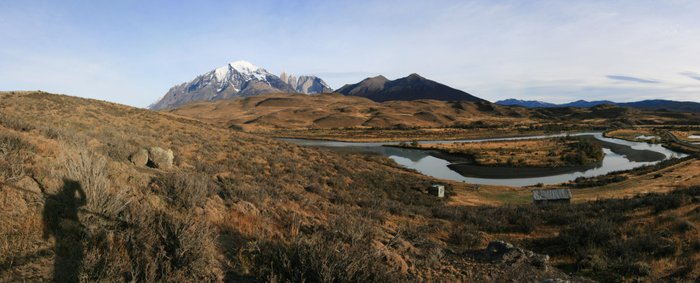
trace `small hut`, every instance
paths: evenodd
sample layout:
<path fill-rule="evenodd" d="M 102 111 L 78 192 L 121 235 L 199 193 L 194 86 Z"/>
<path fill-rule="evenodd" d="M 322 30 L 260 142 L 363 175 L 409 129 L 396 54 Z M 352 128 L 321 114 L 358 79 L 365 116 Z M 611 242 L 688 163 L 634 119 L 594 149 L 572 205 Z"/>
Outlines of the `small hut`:
<path fill-rule="evenodd" d="M 569 204 L 572 196 L 570 189 L 536 189 L 532 191 L 533 197 L 533 204 L 539 205 L 549 203 L 564 203 Z"/>
<path fill-rule="evenodd" d="M 428 193 L 439 198 L 443 198 L 445 194 L 445 189 L 444 185 L 437 184 L 432 184 L 428 190 Z"/>

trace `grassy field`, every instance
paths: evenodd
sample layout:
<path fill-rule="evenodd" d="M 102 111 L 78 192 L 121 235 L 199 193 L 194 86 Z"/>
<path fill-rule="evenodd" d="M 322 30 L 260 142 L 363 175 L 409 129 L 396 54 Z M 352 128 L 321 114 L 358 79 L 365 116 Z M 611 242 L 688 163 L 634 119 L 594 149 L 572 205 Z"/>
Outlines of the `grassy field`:
<path fill-rule="evenodd" d="M 654 142 L 659 142 L 660 140 L 658 133 L 656 133 L 654 129 L 650 128 L 636 128 L 632 129 L 618 129 L 610 131 L 605 132 L 606 137 L 616 138 L 631 141 Z M 653 137 L 657 137 L 652 139 L 646 139 L 640 138 L 640 136 Z"/>
<path fill-rule="evenodd" d="M 529 130 L 525 128 L 517 129 L 513 128 L 495 129 L 475 129 L 441 128 L 401 129 L 386 129 L 379 128 L 375 129 L 323 129 L 301 130 L 279 130 L 267 132 L 256 132 L 256 134 L 275 137 L 328 140 L 354 142 L 372 142 L 401 141 L 405 142 L 427 140 L 445 140 L 468 139 L 487 138 L 512 137 L 544 134 L 546 131 L 538 130 Z"/>
<path fill-rule="evenodd" d="M 695 136 L 700 137 L 700 128 L 699 130 L 689 131 L 681 131 L 679 130 L 669 131 L 680 140 L 687 142 L 700 142 L 700 138 L 690 138 L 690 136 Z"/>
<path fill-rule="evenodd" d="M 594 164 L 601 161 L 603 157 L 602 145 L 584 139 L 572 138 L 554 138 L 550 139 L 539 139 L 504 141 L 472 142 L 463 142 L 439 144 L 433 143 L 411 144 L 407 143 L 399 145 L 403 147 L 436 150 L 454 155 L 463 156 L 467 158 L 476 165 L 490 166 L 535 167 L 554 167 L 584 165 Z"/>
<path fill-rule="evenodd" d="M 690 160 L 659 171 L 633 175 L 624 181 L 587 189 L 574 189 L 574 205 L 539 207 L 530 204 L 530 188 L 512 188 L 447 182 L 448 199 L 438 199 L 426 193 L 429 186 L 440 181 L 409 171 L 382 157 L 339 153 L 302 147 L 167 113 L 159 113 L 101 101 L 37 92 L 0 93 L 0 255 L 0 281 L 143 281 L 152 282 L 229 281 L 323 282 L 492 281 L 539 282 L 550 277 L 582 282 L 581 276 L 604 281 L 693 281 L 700 271 L 697 224 L 699 171 L 698 160 Z M 485 257 L 488 241 L 500 239 L 551 257 L 550 264 L 525 260 L 513 262 Z M 174 151 L 173 169 L 165 170 L 132 164 L 128 157 L 137 150 L 157 146 Z"/>

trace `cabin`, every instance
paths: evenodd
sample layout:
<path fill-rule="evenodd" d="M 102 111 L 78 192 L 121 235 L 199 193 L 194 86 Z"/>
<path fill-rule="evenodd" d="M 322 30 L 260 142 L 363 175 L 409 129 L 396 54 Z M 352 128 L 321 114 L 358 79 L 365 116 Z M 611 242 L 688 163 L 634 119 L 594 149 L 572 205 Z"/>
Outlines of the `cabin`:
<path fill-rule="evenodd" d="M 445 189 L 444 185 L 437 184 L 432 184 L 428 190 L 428 193 L 439 198 L 444 198 L 445 193 Z"/>
<path fill-rule="evenodd" d="M 532 191 L 533 197 L 533 203 L 537 205 L 545 204 L 558 203 L 564 203 L 569 204 L 572 196 L 570 189 L 536 189 Z"/>

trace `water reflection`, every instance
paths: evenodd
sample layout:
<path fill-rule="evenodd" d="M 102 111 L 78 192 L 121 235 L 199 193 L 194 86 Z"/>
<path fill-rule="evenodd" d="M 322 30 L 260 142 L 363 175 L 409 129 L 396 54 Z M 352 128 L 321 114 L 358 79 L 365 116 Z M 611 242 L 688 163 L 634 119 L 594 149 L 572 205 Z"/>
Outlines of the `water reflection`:
<path fill-rule="evenodd" d="M 406 149 L 382 146 L 399 144 L 397 142 L 375 143 L 359 143 L 315 140 L 293 139 L 283 139 L 283 140 L 302 145 L 324 147 L 347 152 L 373 153 L 387 156 L 402 166 L 416 170 L 426 175 L 441 179 L 460 181 L 477 184 L 520 186 L 534 185 L 538 183 L 553 184 L 571 181 L 579 177 L 589 177 L 603 175 L 615 171 L 627 170 L 646 165 L 654 164 L 660 161 L 648 162 L 634 162 L 622 155 L 614 152 L 607 148 L 603 149 L 605 155 L 603 160 L 597 167 L 588 169 L 573 169 L 569 172 L 562 173 L 560 172 L 549 176 L 525 178 L 517 178 L 517 173 L 506 174 L 501 178 L 484 178 L 464 176 L 448 167 L 451 163 L 446 160 L 432 156 L 427 150 Z M 627 141 L 603 137 L 602 133 L 584 133 L 574 134 L 570 136 L 579 136 L 590 135 L 602 141 L 629 146 L 634 150 L 643 151 L 651 151 L 663 154 L 664 159 L 684 157 L 686 155 L 669 150 L 661 145 Z M 524 137 L 487 139 L 424 141 L 419 143 L 440 143 L 473 142 L 532 139 L 543 138 L 562 137 L 568 134 L 553 134 Z M 464 174 L 472 176 L 476 174 Z"/>

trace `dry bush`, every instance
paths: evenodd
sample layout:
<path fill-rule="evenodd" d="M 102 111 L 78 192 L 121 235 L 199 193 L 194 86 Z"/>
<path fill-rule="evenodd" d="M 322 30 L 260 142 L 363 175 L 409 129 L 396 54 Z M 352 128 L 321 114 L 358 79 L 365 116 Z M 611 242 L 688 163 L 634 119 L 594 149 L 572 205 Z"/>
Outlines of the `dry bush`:
<path fill-rule="evenodd" d="M 179 173 L 160 174 L 153 178 L 151 185 L 151 189 L 157 194 L 166 198 L 166 201 L 177 208 L 188 209 L 199 207 L 203 207 L 207 199 L 212 194 L 215 185 L 207 175 L 184 172 L 177 172 Z"/>
<path fill-rule="evenodd" d="M 298 237 L 289 244 L 282 244 L 278 242 L 264 241 L 252 244 L 246 255 L 255 265 L 254 275 L 259 279 L 271 282 L 403 282 L 407 279 L 385 263 L 380 253 L 364 245 L 348 245 L 334 240 L 308 236 L 306 237 Z"/>
<path fill-rule="evenodd" d="M 191 282 L 214 281 L 221 276 L 221 271 L 218 263 L 215 258 L 214 231 L 204 219 L 192 213 L 179 214 L 143 207 L 137 210 L 131 211 L 133 223 L 126 229 L 114 236 L 115 242 L 121 246 L 128 256 L 128 265 L 122 267 L 129 271 L 124 279 L 128 281 L 134 280 L 140 282 Z M 115 261 L 109 260 L 110 265 Z"/>
<path fill-rule="evenodd" d="M 10 271 L 30 261 L 35 257 L 43 256 L 47 253 L 47 249 L 38 244 L 43 226 L 40 217 L 36 214 L 28 214 L 20 215 L 4 213 L 0 210 L 0 281 L 7 280 L 5 272 Z"/>
<path fill-rule="evenodd" d="M 26 164 L 35 150 L 34 146 L 28 143 L 18 136 L 8 133 L 0 133 L 0 177 L 5 180 L 10 180 L 17 179 L 23 176 L 27 173 Z"/>
<path fill-rule="evenodd" d="M 23 120 L 0 113 L 0 124 L 8 128 L 10 128 L 19 131 L 29 131 L 35 128 L 33 125 Z"/>
<path fill-rule="evenodd" d="M 89 281 L 185 282 L 198 281 L 215 281 L 221 274 L 219 265 L 215 258 L 214 230 L 207 221 L 190 210 L 180 212 L 166 208 L 154 208 L 146 202 L 141 202 L 144 196 L 137 196 L 135 191 L 118 187 L 109 179 L 110 166 L 104 157 L 89 152 L 85 149 L 67 146 L 59 159 L 63 164 L 63 178 L 77 181 L 85 192 L 87 204 L 81 211 L 81 221 L 84 227 L 83 243 L 85 254 L 81 276 Z M 161 176 L 160 181 L 169 185 L 168 195 L 173 198 L 174 204 L 187 208 L 202 204 L 206 199 L 206 195 L 190 191 L 203 183 L 201 178 L 189 179 L 190 175 L 171 175 Z"/>
<path fill-rule="evenodd" d="M 118 217 L 126 207 L 126 204 L 130 202 L 131 197 L 128 190 L 113 187 L 108 175 L 108 167 L 107 160 L 103 157 L 89 151 L 84 147 L 76 147 L 65 144 L 63 146 L 64 150 L 59 158 L 59 163 L 63 165 L 59 174 L 65 179 L 73 180 L 78 182 L 85 193 L 87 202 L 85 208 L 88 211 L 101 215 L 111 217 Z"/>

